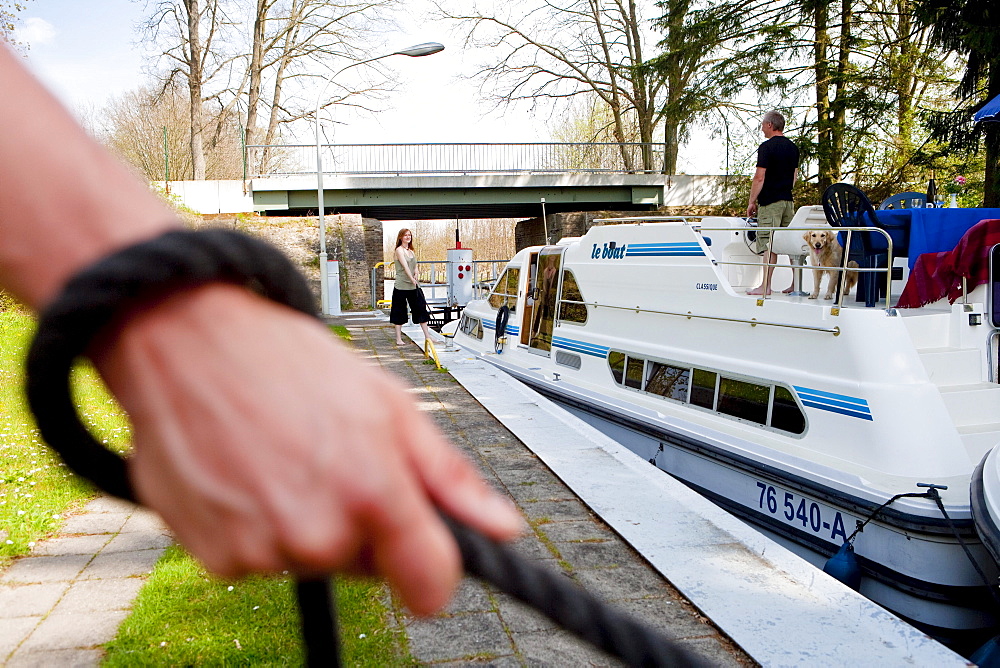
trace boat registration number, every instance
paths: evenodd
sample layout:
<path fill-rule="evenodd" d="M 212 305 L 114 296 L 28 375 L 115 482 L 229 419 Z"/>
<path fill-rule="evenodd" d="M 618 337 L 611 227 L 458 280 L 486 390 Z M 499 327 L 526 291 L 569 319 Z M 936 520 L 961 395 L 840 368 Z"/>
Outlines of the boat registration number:
<path fill-rule="evenodd" d="M 789 524 L 802 527 L 802 529 L 821 536 L 835 543 L 847 540 L 844 519 L 840 512 L 826 509 L 814 502 L 793 493 L 781 490 L 758 480 L 756 485 L 760 492 L 758 501 L 760 510 L 785 520 Z"/>

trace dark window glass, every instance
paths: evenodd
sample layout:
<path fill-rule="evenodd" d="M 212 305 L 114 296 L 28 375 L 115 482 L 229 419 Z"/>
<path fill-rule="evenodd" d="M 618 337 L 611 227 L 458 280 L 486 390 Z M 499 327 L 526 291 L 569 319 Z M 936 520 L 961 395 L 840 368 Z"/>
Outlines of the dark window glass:
<path fill-rule="evenodd" d="M 771 421 L 771 427 L 795 434 L 802 434 L 805 429 L 805 418 L 789 390 L 778 385 L 775 389 Z"/>
<path fill-rule="evenodd" d="M 483 331 L 482 324 L 480 319 L 463 315 L 462 319 L 460 322 L 460 329 L 463 333 L 481 340 L 483 337 Z"/>
<path fill-rule="evenodd" d="M 636 358 L 629 356 L 627 363 L 625 381 L 625 386 L 637 389 L 642 389 L 644 365 L 644 360 L 640 358 Z"/>
<path fill-rule="evenodd" d="M 563 274 L 562 291 L 558 319 L 565 321 L 583 324 L 587 321 L 588 314 L 586 305 L 582 303 L 577 303 L 584 301 L 583 297 L 572 271 L 564 270 Z"/>
<path fill-rule="evenodd" d="M 692 377 L 692 383 L 690 399 L 690 403 L 694 405 L 710 409 L 714 409 L 716 379 L 717 373 L 696 368 L 693 372 Z"/>
<path fill-rule="evenodd" d="M 616 383 L 621 384 L 623 379 L 625 360 L 625 354 L 621 352 L 611 351 L 608 357 L 608 362 L 612 373 Z"/>
<path fill-rule="evenodd" d="M 507 268 L 501 276 L 494 287 L 493 291 L 489 296 L 488 301 L 492 308 L 497 309 L 506 304 L 512 313 L 516 310 L 517 294 L 520 268 Z"/>
<path fill-rule="evenodd" d="M 719 391 L 718 412 L 761 424 L 766 424 L 770 395 L 770 386 L 761 385 L 740 380 L 722 377 Z"/>
<path fill-rule="evenodd" d="M 668 398 L 686 402 L 688 397 L 688 389 L 690 378 L 690 369 L 677 367 L 657 362 L 650 362 L 648 366 L 648 372 L 645 390 Z"/>

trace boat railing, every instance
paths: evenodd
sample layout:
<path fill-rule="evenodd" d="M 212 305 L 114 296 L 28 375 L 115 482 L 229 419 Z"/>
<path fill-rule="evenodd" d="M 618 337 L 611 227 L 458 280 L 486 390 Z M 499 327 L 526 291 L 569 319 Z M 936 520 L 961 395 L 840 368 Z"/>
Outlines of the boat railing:
<path fill-rule="evenodd" d="M 799 232 L 814 231 L 818 229 L 831 229 L 845 234 L 845 247 L 850 249 L 853 234 L 877 232 L 885 238 L 886 243 L 887 267 L 847 267 L 848 253 L 844 252 L 843 265 L 839 267 L 824 267 L 824 269 L 838 272 L 840 277 L 838 296 L 832 311 L 835 316 L 843 306 L 846 271 L 856 271 L 860 273 L 884 273 L 886 277 L 885 291 L 887 304 L 891 303 L 891 276 L 893 252 L 892 239 L 885 230 L 873 227 L 853 227 L 823 228 L 814 226 L 788 227 L 747 227 L 745 231 Z M 708 320 L 744 323 L 752 327 L 765 326 L 821 332 L 838 336 L 841 331 L 839 326 L 823 327 L 753 318 L 742 318 L 708 314 L 700 314 L 690 311 L 671 311 L 585 301 L 561 300 L 565 304 L 577 304 L 596 309 L 608 309 Z M 640 223 L 645 222 L 676 222 L 689 225 L 696 233 L 716 231 L 733 232 L 733 227 L 704 226 L 694 222 L 705 217 L 699 216 L 661 216 L 654 217 L 604 219 L 600 222 Z M 790 268 L 794 271 L 802 271 L 804 264 L 765 263 L 761 261 L 749 262 L 731 261 L 714 258 L 714 262 L 719 265 L 749 266 L 758 267 L 765 266 Z M 768 250 L 772 250 L 776 235 L 772 234 Z M 757 303 L 762 304 L 767 295 L 762 295 Z M 802 256 L 808 255 L 807 249 Z M 785 255 L 789 253 L 776 253 Z"/>
<path fill-rule="evenodd" d="M 995 361 L 997 358 L 996 349 L 998 338 L 1000 335 L 1000 330 L 994 329 L 989 334 L 987 345 L 987 353 L 988 373 L 989 381 L 993 383 L 1000 383 L 1000 371 L 995 366 Z"/>
<path fill-rule="evenodd" d="M 592 222 L 604 224 L 630 224 L 674 222 L 689 225 L 695 232 L 708 231 L 732 232 L 742 229 L 746 231 L 799 232 L 813 231 L 817 229 L 826 229 L 845 234 L 843 264 L 839 267 L 824 267 L 824 269 L 836 272 L 839 277 L 836 303 L 833 308 L 842 309 L 848 270 L 860 273 L 882 273 L 885 277 L 885 297 L 887 308 L 892 302 L 891 287 L 893 260 L 893 240 L 885 229 L 874 227 L 821 227 L 816 225 L 777 227 L 762 227 L 747 222 L 745 227 L 721 226 L 705 226 L 700 223 L 707 218 L 716 218 L 720 216 L 696 215 L 668 215 L 666 216 L 650 216 L 620 217 L 596 219 Z M 887 260 L 885 267 L 847 267 L 849 253 L 845 250 L 851 248 L 852 236 L 858 233 L 878 233 L 885 239 Z M 777 234 L 771 234 L 768 249 L 774 255 L 785 255 L 802 258 L 798 263 L 786 264 L 775 262 L 766 263 L 762 261 L 746 262 L 726 260 L 715 257 L 716 264 L 736 266 L 768 266 L 772 268 L 789 268 L 793 270 L 797 283 L 801 282 L 801 271 L 805 266 L 805 258 L 809 253 L 805 249 L 801 255 L 796 256 L 774 251 L 773 247 Z M 767 299 L 770 295 L 762 295 L 761 300 Z M 737 217 L 746 222 L 747 218 Z"/>
<path fill-rule="evenodd" d="M 447 296 L 447 261 L 418 261 L 417 273 L 426 297 L 432 301 L 443 299 Z M 484 298 L 489 292 L 509 260 L 473 260 L 473 299 Z M 377 293 L 378 271 L 383 270 L 382 280 L 388 282 L 394 280 L 396 271 L 395 262 L 378 262 L 370 271 L 372 302 L 372 308 L 378 308 Z"/>
<path fill-rule="evenodd" d="M 675 316 L 684 318 L 742 323 L 752 325 L 750 327 L 765 326 L 813 331 L 832 334 L 836 336 L 840 334 L 841 330 L 839 326 L 827 327 L 814 326 L 783 322 L 765 320 L 754 318 L 739 318 L 695 313 L 691 311 L 670 311 L 658 309 L 645 309 L 638 306 L 634 307 L 582 301 L 560 300 L 564 304 L 576 304 L 597 309 L 610 309 L 640 313 Z"/>
<path fill-rule="evenodd" d="M 893 260 L 893 247 L 892 238 L 886 230 L 875 227 L 855 227 L 819 228 L 811 226 L 782 227 L 778 226 L 766 227 L 757 226 L 747 227 L 747 231 L 771 231 L 767 251 L 776 256 L 789 254 L 774 250 L 774 243 L 777 236 L 776 232 L 805 232 L 820 229 L 828 229 L 846 235 L 841 265 L 836 267 L 823 267 L 824 270 L 832 271 L 838 273 L 838 287 L 835 308 L 842 309 L 848 272 L 884 274 L 885 280 L 885 298 L 887 307 L 891 302 L 891 287 Z M 849 267 L 849 250 L 852 246 L 852 236 L 858 233 L 878 233 L 885 239 L 887 260 L 885 267 Z M 735 266 L 761 266 L 790 268 L 795 272 L 800 272 L 805 267 L 804 258 L 809 253 L 806 249 L 801 256 L 803 262 L 795 264 L 785 264 L 776 262 L 764 262 L 763 256 L 761 262 L 745 262 L 716 259 L 717 264 Z M 733 232 L 733 227 L 710 227 L 692 224 L 692 228 L 697 232 L 708 231 L 718 231 Z M 760 295 L 760 299 L 767 299 L 769 295 Z M 871 287 L 877 290 L 878 286 Z"/>

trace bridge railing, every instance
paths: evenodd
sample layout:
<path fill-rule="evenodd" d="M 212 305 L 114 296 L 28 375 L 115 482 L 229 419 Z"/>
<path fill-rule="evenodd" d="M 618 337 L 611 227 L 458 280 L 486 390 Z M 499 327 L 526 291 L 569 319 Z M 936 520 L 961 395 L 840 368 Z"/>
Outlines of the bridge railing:
<path fill-rule="evenodd" d="M 362 144 L 322 145 L 323 174 L 360 175 L 481 174 L 561 173 L 662 173 L 663 144 L 641 143 L 476 143 Z M 248 145 L 246 161 L 249 178 L 312 174 L 316 172 L 316 145 Z"/>

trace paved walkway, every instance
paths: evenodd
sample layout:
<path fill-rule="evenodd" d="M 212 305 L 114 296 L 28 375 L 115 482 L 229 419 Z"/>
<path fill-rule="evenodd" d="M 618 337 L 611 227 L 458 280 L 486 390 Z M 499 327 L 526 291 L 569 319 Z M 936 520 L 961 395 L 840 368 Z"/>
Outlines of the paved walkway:
<path fill-rule="evenodd" d="M 411 388 L 419 405 L 480 466 L 490 483 L 512 496 L 533 531 L 516 545 L 527 558 L 544 563 L 658 628 L 718 666 L 747 666 L 755 663 L 697 611 L 637 553 L 575 497 L 547 467 L 449 376 L 427 364 L 416 345 L 395 346 L 391 328 L 367 318 L 330 320 L 349 327 L 360 355 L 393 373 Z M 19 558 L 0 577 L 0 663 L 9 666 L 98 666 L 102 644 L 113 638 L 146 576 L 171 540 L 155 514 L 103 497 L 88 504 L 84 513 L 68 519 L 60 536 L 38 544 L 31 556 Z M 431 619 L 417 619 L 398 608 L 393 613 L 408 635 L 412 654 L 420 664 L 463 665 L 474 662 L 498 666 L 553 665 L 617 665 L 615 661 L 553 626 L 547 619 L 475 580 L 467 579 L 445 612 Z"/>
<path fill-rule="evenodd" d="M 173 541 L 156 514 L 121 501 L 103 496 L 87 504 L 84 512 L 67 518 L 60 536 L 37 544 L 31 555 L 17 560 L 0 576 L 0 663 L 10 668 L 34 666 L 96 666 L 103 654 L 99 646 L 114 638 L 118 627 L 128 614 L 132 601 L 164 550 Z"/>
<path fill-rule="evenodd" d="M 428 411 L 445 433 L 478 464 L 489 482 L 512 497 L 533 531 L 515 546 L 524 556 L 559 571 L 600 596 L 639 617 L 718 666 L 754 665 L 754 661 L 706 619 L 666 580 L 572 493 L 531 451 L 447 374 L 426 363 L 418 346 L 395 347 L 392 328 L 348 325 L 358 348 L 374 363 L 399 376 L 412 390 L 422 410 Z M 476 580 L 467 579 L 445 612 L 428 620 L 416 619 L 397 609 L 397 617 L 408 633 L 412 654 L 421 664 L 462 665 L 475 661 L 495 666 L 555 665 L 619 665 L 614 660 L 558 628 L 541 615 Z"/>

